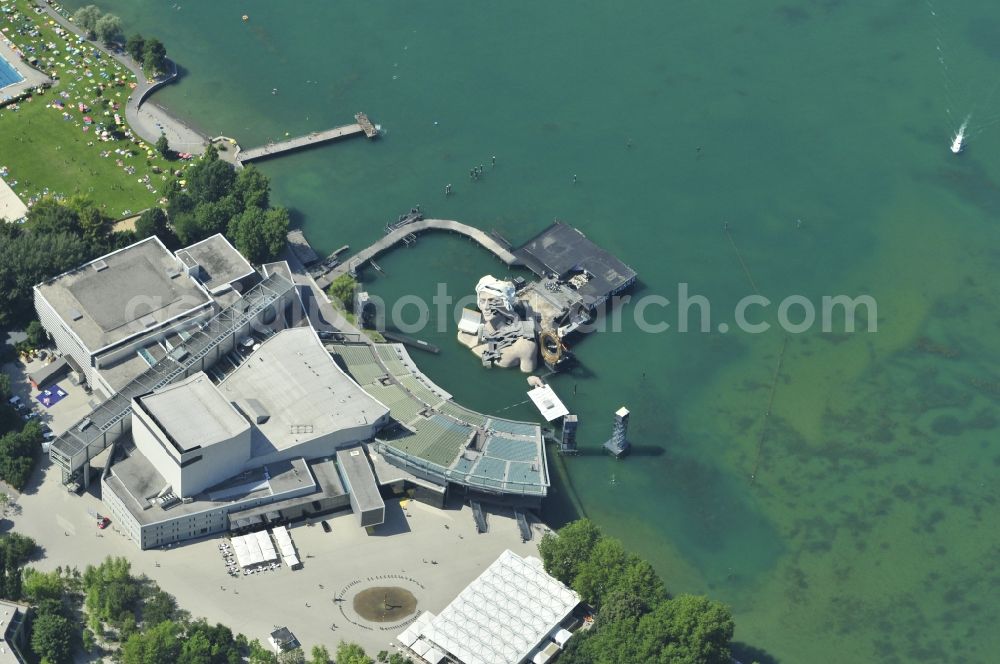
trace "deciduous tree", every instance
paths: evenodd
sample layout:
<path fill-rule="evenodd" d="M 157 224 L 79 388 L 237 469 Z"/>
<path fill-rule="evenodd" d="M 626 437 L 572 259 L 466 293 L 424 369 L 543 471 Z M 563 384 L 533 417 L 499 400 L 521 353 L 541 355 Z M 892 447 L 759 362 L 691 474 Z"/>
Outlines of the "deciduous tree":
<path fill-rule="evenodd" d="M 144 239 L 154 235 L 158 236 L 164 243 L 170 245 L 174 239 L 173 235 L 168 226 L 168 221 L 167 216 L 163 209 L 158 207 L 153 207 L 144 211 L 136 222 L 135 231 L 138 239 Z"/>
<path fill-rule="evenodd" d="M 101 17 L 101 12 L 95 5 L 91 4 L 80 8 L 73 14 L 72 18 L 75 24 L 81 28 L 89 39 L 94 39 L 96 26 Z"/>
<path fill-rule="evenodd" d="M 342 274 L 335 279 L 330 285 L 328 289 L 328 295 L 342 303 L 347 309 L 351 308 L 354 292 L 357 286 L 357 281 L 348 274 Z"/>
<path fill-rule="evenodd" d="M 362 647 L 356 644 L 342 641 L 338 645 L 335 655 L 335 660 L 337 664 L 373 664 L 373 659 L 368 656 Z"/>
<path fill-rule="evenodd" d="M 36 616 L 32 626 L 31 649 L 44 661 L 53 664 L 64 664 L 72 661 L 72 644 L 71 635 L 73 631 L 70 621 L 61 614 L 45 612 Z"/>
<path fill-rule="evenodd" d="M 265 209 L 269 207 L 269 179 L 252 164 L 248 164 L 237 174 L 234 190 L 244 209 L 254 207 Z"/>
<path fill-rule="evenodd" d="M 145 55 L 145 40 L 141 34 L 136 33 L 129 37 L 125 45 L 125 49 L 130 56 L 139 63 L 143 63 Z"/>
<path fill-rule="evenodd" d="M 311 652 L 310 664 L 330 664 L 330 654 L 326 647 L 321 645 L 314 645 Z"/>
<path fill-rule="evenodd" d="M 177 662 L 181 651 L 181 645 L 178 626 L 173 621 L 166 621 L 142 631 L 137 631 L 128 637 L 121 649 L 121 658 L 122 664 L 150 664 L 160 662 Z"/>
<path fill-rule="evenodd" d="M 41 233 L 67 233 L 78 234 L 80 221 L 77 213 L 66 205 L 50 197 L 44 197 L 33 205 L 26 216 L 25 227 L 32 232 Z"/>
<path fill-rule="evenodd" d="M 170 151 L 169 142 L 165 134 L 161 134 L 157 140 L 155 144 L 155 148 L 160 155 L 166 157 Z"/>
<path fill-rule="evenodd" d="M 117 16 L 109 13 L 102 16 L 96 23 L 94 27 L 94 31 L 99 39 L 106 45 L 110 45 L 119 39 L 123 33 L 123 28 L 121 19 Z"/>
<path fill-rule="evenodd" d="M 569 523 L 559 530 L 558 534 L 546 533 L 539 545 L 539 551 L 546 569 L 550 574 L 565 584 L 572 585 L 579 567 L 590 555 L 593 548 L 602 535 L 594 522 L 584 519 Z"/>
<path fill-rule="evenodd" d="M 241 253 L 253 263 L 260 263 L 274 258 L 285 244 L 289 221 L 287 211 L 282 208 L 276 208 L 265 211 L 258 207 L 250 207 L 231 219 L 227 234 Z"/>
<path fill-rule="evenodd" d="M 41 348 L 48 344 L 48 337 L 44 328 L 38 320 L 31 320 L 25 329 L 25 333 L 28 341 L 34 348 Z"/>
<path fill-rule="evenodd" d="M 0 244 L 0 325 L 12 323 L 30 311 L 32 289 L 34 285 L 86 261 L 92 255 L 88 244 L 79 237 L 67 232 L 45 233 L 20 233 L 12 238 L 6 238 Z"/>
<path fill-rule="evenodd" d="M 142 62 L 145 67 L 155 73 L 161 73 L 165 71 L 166 67 L 166 50 L 162 42 L 155 38 L 151 38 L 145 41 Z"/>
<path fill-rule="evenodd" d="M 22 587 L 22 593 L 29 602 L 37 604 L 47 599 L 52 600 L 60 600 L 65 590 L 65 581 L 58 571 L 46 573 L 28 567 L 24 572 Z"/>

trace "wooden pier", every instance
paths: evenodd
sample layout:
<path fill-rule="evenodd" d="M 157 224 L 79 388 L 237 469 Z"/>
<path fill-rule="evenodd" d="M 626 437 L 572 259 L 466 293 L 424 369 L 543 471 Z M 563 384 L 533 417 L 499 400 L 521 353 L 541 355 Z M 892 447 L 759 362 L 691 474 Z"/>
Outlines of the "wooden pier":
<path fill-rule="evenodd" d="M 436 219 L 422 219 L 394 229 L 373 244 L 340 263 L 321 277 L 316 278 L 319 287 L 325 289 L 339 276 L 346 273 L 354 276 L 361 267 L 370 263 L 376 256 L 400 243 L 406 242 L 407 238 L 429 230 L 446 231 L 466 236 L 493 254 L 508 266 L 522 265 L 521 260 L 499 241 L 484 231 L 456 221 Z"/>
<path fill-rule="evenodd" d="M 366 114 L 358 112 L 355 116 L 356 123 L 296 137 L 254 148 L 238 150 L 235 159 L 241 164 L 272 157 L 347 137 L 364 134 L 368 139 L 374 139 L 378 134 L 378 127 L 372 123 Z"/>
<path fill-rule="evenodd" d="M 361 127 L 367 138 L 372 139 L 378 135 L 378 129 L 370 120 L 364 112 L 355 113 L 355 119 L 358 125 Z"/>

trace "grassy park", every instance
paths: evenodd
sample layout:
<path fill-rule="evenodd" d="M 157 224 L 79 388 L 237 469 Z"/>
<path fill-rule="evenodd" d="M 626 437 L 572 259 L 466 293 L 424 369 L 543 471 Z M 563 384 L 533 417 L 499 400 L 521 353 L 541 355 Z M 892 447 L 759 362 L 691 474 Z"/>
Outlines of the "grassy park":
<path fill-rule="evenodd" d="M 136 138 L 124 123 L 124 107 L 135 78 L 126 68 L 36 12 L 30 0 L 0 1 L 0 30 L 25 56 L 37 58 L 37 66 L 57 80 L 51 89 L 0 109 L 0 175 L 29 207 L 43 195 L 66 197 L 82 193 L 97 201 L 108 216 L 116 217 L 151 206 L 162 198 L 164 185 L 172 170 L 182 166 L 166 160 L 140 139 Z"/>

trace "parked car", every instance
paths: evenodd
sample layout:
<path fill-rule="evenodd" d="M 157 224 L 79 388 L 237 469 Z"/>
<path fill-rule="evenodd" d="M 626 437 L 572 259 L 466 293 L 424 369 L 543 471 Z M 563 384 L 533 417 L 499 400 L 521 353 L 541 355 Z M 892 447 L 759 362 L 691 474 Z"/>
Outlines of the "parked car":
<path fill-rule="evenodd" d="M 110 519 L 106 517 L 101 517 L 97 522 L 97 527 L 102 530 L 107 528 L 110 523 Z"/>
<path fill-rule="evenodd" d="M 332 530 L 330 526 L 327 522 L 327 521 L 323 520 L 322 522 L 321 520 L 321 525 L 324 531 L 324 532 L 328 533 Z"/>

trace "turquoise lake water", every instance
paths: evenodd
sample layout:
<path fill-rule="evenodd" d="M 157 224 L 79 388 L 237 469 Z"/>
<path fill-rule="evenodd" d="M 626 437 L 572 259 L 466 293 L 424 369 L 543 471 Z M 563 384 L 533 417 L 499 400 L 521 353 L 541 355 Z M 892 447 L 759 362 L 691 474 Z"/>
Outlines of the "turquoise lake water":
<path fill-rule="evenodd" d="M 384 223 L 417 202 L 432 216 L 460 220 L 522 242 L 556 218 L 570 222 L 637 269 L 641 282 L 633 294 L 675 297 L 681 281 L 711 300 L 713 320 L 731 323 L 738 299 L 757 290 L 776 303 L 786 296 L 871 295 L 878 303 L 876 333 L 642 333 L 626 304 L 622 332 L 593 335 L 577 344 L 578 367 L 550 381 L 580 419 L 581 457 L 550 460 L 557 481 L 544 516 L 554 524 L 583 512 L 657 566 L 671 591 L 705 593 L 734 607 L 738 640 L 762 662 L 988 662 L 1000 651 L 997 474 L 1000 470 L 1000 300 L 995 285 L 1000 274 L 1000 123 L 1000 5 L 983 0 L 954 2 L 735 1 L 482 3 L 206 2 L 116 1 L 101 4 L 121 15 L 127 27 L 160 37 L 186 73 L 181 81 L 153 98 L 209 133 L 233 135 L 245 145 L 347 123 L 361 109 L 386 129 L 379 141 L 352 140 L 263 163 L 277 203 L 289 207 L 318 250 L 365 246 L 381 234 Z M 430 298 L 441 281 L 459 298 L 485 273 L 507 273 L 490 255 L 455 237 L 428 237 L 378 260 L 386 275 L 367 274 L 369 290 L 388 299 L 411 293 Z M 527 420 L 538 415 L 524 404 L 526 381 L 517 371 L 487 371 L 453 339 L 453 329 L 419 335 L 443 347 L 440 357 L 416 356 L 421 368 L 465 405 Z M 630 408 L 635 455 L 620 463 L 598 453 L 617 407 Z M 971 112 L 969 148 L 957 158 L 947 150 L 952 134 Z M 486 163 L 486 176 L 472 183 L 469 168 Z"/>

